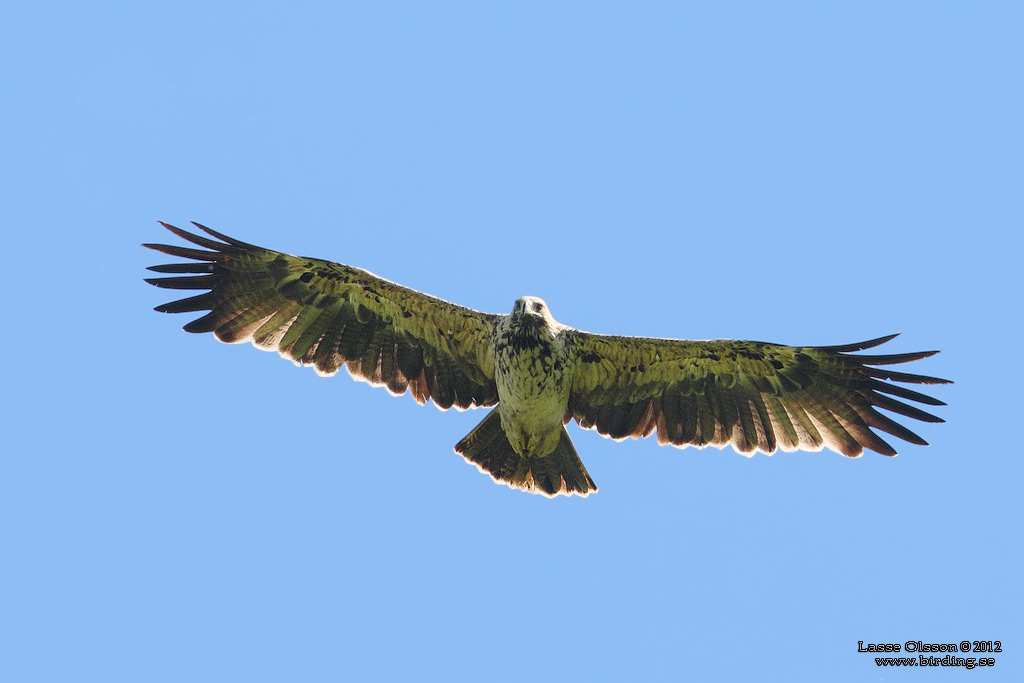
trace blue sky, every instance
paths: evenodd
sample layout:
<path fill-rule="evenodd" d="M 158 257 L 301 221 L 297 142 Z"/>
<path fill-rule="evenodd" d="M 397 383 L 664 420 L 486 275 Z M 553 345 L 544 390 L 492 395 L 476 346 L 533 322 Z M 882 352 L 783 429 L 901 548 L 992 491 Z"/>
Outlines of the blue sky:
<path fill-rule="evenodd" d="M 1019 679 L 1021 642 L 1019 397 L 1021 320 L 1022 12 L 1013 3 L 519 3 L 106 3 L 40 3 L 0 9 L 0 57 L 7 356 L 2 372 L 0 491 L 0 679 L 14 681 L 563 680 L 960 680 L 961 670 L 879 669 L 856 642 L 1003 640 L 987 680 Z M 451 451 L 484 413 L 442 413 L 340 376 L 327 380 L 268 354 L 179 331 L 188 318 L 152 312 L 168 295 L 141 282 L 158 257 L 137 245 L 168 238 L 155 221 L 196 221 L 269 248 L 343 261 L 473 308 L 506 313 L 523 293 L 543 296 L 560 322 L 595 332 L 690 338 L 728 337 L 813 345 L 837 344 L 902 332 L 886 351 L 943 350 L 911 369 L 957 381 L 933 390 L 947 424 L 914 426 L 933 445 L 850 461 L 830 452 L 744 458 L 730 451 L 659 448 L 653 439 L 615 443 L 570 425 L 570 434 L 601 492 L 587 499 L 543 499 L 496 486 Z"/>

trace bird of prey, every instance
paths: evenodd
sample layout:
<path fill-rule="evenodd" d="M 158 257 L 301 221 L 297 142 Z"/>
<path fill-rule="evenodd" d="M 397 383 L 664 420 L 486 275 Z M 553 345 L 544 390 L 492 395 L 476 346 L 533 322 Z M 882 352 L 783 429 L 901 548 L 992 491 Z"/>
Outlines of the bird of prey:
<path fill-rule="evenodd" d="M 696 341 L 591 334 L 556 322 L 544 301 L 531 295 L 519 298 L 508 316 L 479 312 L 409 289 L 359 268 L 314 258 L 298 257 L 248 244 L 195 223 L 208 237 L 163 224 L 170 232 L 202 248 L 156 244 L 142 245 L 191 262 L 152 266 L 150 270 L 173 275 L 146 280 L 159 288 L 210 291 L 155 307 L 157 311 L 172 313 L 208 311 L 183 327 L 190 333 L 210 332 L 226 343 L 248 342 L 331 376 L 344 366 L 354 378 L 385 387 L 395 396 L 408 392 L 420 405 L 431 399 L 440 409 L 496 406 L 454 449 L 500 484 L 552 497 L 558 494 L 586 496 L 598 489 L 580 459 L 564 426 L 571 420 L 616 440 L 656 434 L 660 444 L 731 447 L 741 453 L 831 449 L 848 457 L 859 457 L 865 448 L 890 456 L 897 453 L 873 428 L 914 444 L 928 445 L 922 438 L 876 409 L 928 422 L 944 420 L 896 398 L 936 406 L 944 402 L 894 383 L 941 384 L 949 380 L 891 370 L 887 366 L 925 358 L 937 351 L 878 355 L 854 354 L 888 342 L 894 335 L 846 345 L 794 347 L 762 342 L 726 340 Z"/>

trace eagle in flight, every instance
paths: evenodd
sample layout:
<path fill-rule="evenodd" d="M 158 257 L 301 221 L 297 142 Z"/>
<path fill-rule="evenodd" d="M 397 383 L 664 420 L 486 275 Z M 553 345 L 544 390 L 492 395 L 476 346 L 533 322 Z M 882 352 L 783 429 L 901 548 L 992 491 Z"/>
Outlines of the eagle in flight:
<path fill-rule="evenodd" d="M 761 342 L 726 340 L 695 341 L 591 334 L 556 322 L 544 301 L 528 295 L 518 299 L 509 315 L 483 313 L 412 290 L 358 268 L 324 260 L 293 256 L 249 244 L 196 224 L 209 238 L 162 223 L 172 233 L 202 248 L 147 243 L 142 246 L 191 261 L 153 266 L 149 270 L 173 275 L 146 280 L 164 289 L 209 291 L 158 306 L 160 313 L 208 312 L 183 327 L 191 333 L 211 332 L 224 343 L 248 342 L 331 376 L 343 366 L 357 379 L 384 386 L 394 395 L 409 392 L 420 405 L 431 399 L 440 409 L 497 406 L 455 446 L 455 451 L 502 484 L 543 495 L 586 495 L 598 489 L 576 452 L 564 425 L 574 418 L 582 426 L 617 440 L 656 434 L 660 444 L 731 447 L 743 454 L 828 448 L 849 457 L 859 457 L 866 448 L 891 457 L 897 451 L 873 431 L 872 427 L 914 444 L 928 445 L 921 437 L 876 409 L 928 422 L 944 420 L 896 398 L 940 407 L 943 401 L 893 383 L 942 384 L 949 380 L 891 370 L 888 366 L 930 357 L 935 351 L 881 355 L 853 354 L 881 345 L 897 335 L 847 345 L 796 347 Z"/>

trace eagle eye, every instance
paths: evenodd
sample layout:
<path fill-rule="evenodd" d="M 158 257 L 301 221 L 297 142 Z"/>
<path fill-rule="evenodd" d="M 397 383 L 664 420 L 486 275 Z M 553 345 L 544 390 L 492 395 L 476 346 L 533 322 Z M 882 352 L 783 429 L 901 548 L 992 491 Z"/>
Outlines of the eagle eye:
<path fill-rule="evenodd" d="M 543 308 L 542 304 L 538 302 L 534 302 L 532 305 L 532 310 L 535 312 L 541 312 Z"/>

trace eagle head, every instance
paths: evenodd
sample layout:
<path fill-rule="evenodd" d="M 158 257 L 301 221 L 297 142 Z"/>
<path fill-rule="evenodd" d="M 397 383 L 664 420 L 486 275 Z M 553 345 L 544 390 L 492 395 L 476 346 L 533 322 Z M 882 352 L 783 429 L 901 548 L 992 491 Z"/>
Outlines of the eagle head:
<path fill-rule="evenodd" d="M 538 297 L 530 296 L 523 296 L 516 300 L 511 314 L 516 317 L 523 316 L 533 316 L 543 318 L 549 315 L 546 303 Z"/>
<path fill-rule="evenodd" d="M 553 331 L 560 330 L 563 326 L 554 319 L 545 301 L 539 297 L 531 296 L 524 296 L 516 300 L 511 314 L 512 318 L 519 323 L 531 324 L 547 327 Z"/>

